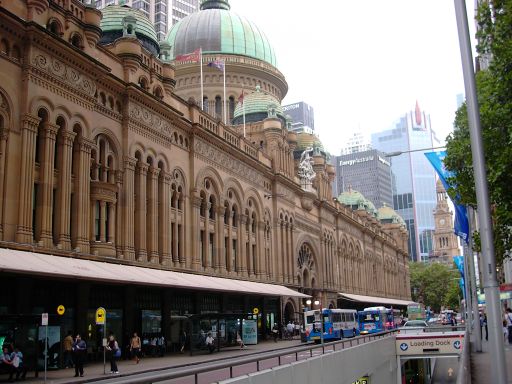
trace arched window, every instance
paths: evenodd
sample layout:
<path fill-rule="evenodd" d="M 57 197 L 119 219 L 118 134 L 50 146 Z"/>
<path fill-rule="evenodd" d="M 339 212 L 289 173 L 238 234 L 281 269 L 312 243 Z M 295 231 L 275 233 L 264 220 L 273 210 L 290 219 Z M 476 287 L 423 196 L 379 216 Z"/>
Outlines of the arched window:
<path fill-rule="evenodd" d="M 208 107 L 208 98 L 209 97 L 205 96 L 203 98 L 203 111 L 208 112 L 209 108 Z"/>
<path fill-rule="evenodd" d="M 219 118 L 223 117 L 222 116 L 222 101 L 220 96 L 216 96 L 215 99 L 215 116 Z"/>
<path fill-rule="evenodd" d="M 91 196 L 92 228 L 94 229 L 93 238 L 95 242 L 104 244 L 100 248 L 103 255 L 114 256 L 115 252 L 114 244 L 115 242 L 115 224 L 117 196 L 117 190 L 115 174 L 117 167 L 117 155 L 115 147 L 109 137 L 103 134 L 99 134 L 95 139 L 96 149 L 91 151 Z M 94 242 L 91 245 L 91 251 L 94 252 L 96 246 Z"/>
<path fill-rule="evenodd" d="M 147 90 L 148 88 L 148 82 L 146 78 L 142 76 L 139 79 L 139 85 L 142 89 Z"/>
<path fill-rule="evenodd" d="M 82 41 L 82 37 L 77 33 L 75 33 L 71 36 L 70 43 L 77 48 L 82 49 L 83 47 Z"/>

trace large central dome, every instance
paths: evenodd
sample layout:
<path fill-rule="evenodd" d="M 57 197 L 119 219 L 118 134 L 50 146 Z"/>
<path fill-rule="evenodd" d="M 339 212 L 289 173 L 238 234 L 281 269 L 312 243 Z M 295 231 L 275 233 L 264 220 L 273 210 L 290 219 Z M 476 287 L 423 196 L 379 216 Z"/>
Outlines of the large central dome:
<path fill-rule="evenodd" d="M 227 0 L 206 0 L 201 5 L 201 10 L 188 16 L 173 26 L 166 38 L 167 42 L 171 45 L 171 58 L 173 59 L 178 55 L 190 53 L 201 47 L 204 54 L 228 54 L 243 55 L 264 61 L 276 67 L 276 60 L 274 51 L 264 33 L 254 24 L 243 17 L 231 12 Z"/>

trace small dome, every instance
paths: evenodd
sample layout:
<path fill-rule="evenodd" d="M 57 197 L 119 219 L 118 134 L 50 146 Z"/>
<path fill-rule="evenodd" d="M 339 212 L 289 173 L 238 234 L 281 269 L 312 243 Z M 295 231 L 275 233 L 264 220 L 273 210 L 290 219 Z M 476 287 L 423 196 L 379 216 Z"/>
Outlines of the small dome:
<path fill-rule="evenodd" d="M 394 210 L 390 207 L 385 204 L 384 205 L 384 206 L 378 209 L 378 216 L 379 220 L 383 223 L 398 223 L 400 224 L 404 227 L 406 227 L 406 224 L 402 217 Z"/>
<path fill-rule="evenodd" d="M 279 117 L 284 123 L 285 119 L 282 108 L 278 100 L 274 96 L 262 92 L 258 85 L 255 92 L 244 95 L 243 106 L 240 102 L 236 105 L 233 116 L 233 125 L 243 124 L 243 115 L 245 112 L 245 119 L 246 123 L 257 122 L 262 121 L 269 117 Z"/>
<path fill-rule="evenodd" d="M 266 36 L 255 24 L 231 11 L 227 0 L 206 0 L 201 3 L 201 10 L 186 17 L 173 26 L 168 33 L 166 39 L 172 48 L 171 55 L 172 59 L 179 55 L 190 53 L 197 49 L 202 48 L 203 54 L 229 54 L 246 56 L 264 61 L 276 67 L 276 60 L 275 53 Z"/>
<path fill-rule="evenodd" d="M 367 211 L 371 216 L 377 217 L 377 211 L 373 203 L 365 198 L 361 193 L 350 188 L 349 190 L 342 193 L 336 199 L 341 203 L 350 207 L 351 209 L 356 210 L 363 209 Z"/>
<path fill-rule="evenodd" d="M 116 5 L 110 5 L 100 10 L 103 14 L 100 26 L 102 30 L 102 36 L 99 42 L 102 45 L 110 44 L 119 38 L 127 36 L 133 36 L 137 38 L 147 50 L 158 56 L 160 50 L 157 35 L 153 25 L 143 12 L 125 5 L 120 6 Z"/>

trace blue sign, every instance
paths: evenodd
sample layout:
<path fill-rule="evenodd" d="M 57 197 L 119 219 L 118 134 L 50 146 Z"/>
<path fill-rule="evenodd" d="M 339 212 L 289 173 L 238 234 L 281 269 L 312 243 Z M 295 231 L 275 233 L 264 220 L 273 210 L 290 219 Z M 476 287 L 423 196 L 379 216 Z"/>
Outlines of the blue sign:
<path fill-rule="evenodd" d="M 459 349 L 461 348 L 461 342 L 458 340 L 453 343 L 454 348 Z"/>
<path fill-rule="evenodd" d="M 242 325 L 242 336 L 244 344 L 249 345 L 256 345 L 257 343 L 257 321 L 255 320 L 248 320 L 244 319 Z"/>
<path fill-rule="evenodd" d="M 455 234 L 463 239 L 467 243 L 469 243 L 469 224 L 467 216 L 466 207 L 458 203 L 459 198 L 458 197 L 454 200 L 452 199 L 455 209 L 455 221 L 454 226 Z M 425 153 L 425 155 L 436 171 L 445 189 L 448 190 L 450 186 L 446 180 L 450 177 L 454 177 L 453 173 L 445 169 L 443 161 L 446 156 L 446 151 L 440 151 L 436 152 L 431 152 Z"/>
<path fill-rule="evenodd" d="M 406 343 L 402 343 L 400 344 L 400 348 L 402 351 L 406 351 L 408 348 L 408 344 Z"/>

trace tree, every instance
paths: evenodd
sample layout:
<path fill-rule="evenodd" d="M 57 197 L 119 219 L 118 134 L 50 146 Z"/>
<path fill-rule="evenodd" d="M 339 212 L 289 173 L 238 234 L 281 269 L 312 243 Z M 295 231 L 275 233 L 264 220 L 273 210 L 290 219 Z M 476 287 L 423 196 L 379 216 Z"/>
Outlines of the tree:
<path fill-rule="evenodd" d="M 484 63 L 489 62 L 488 68 L 477 72 L 476 81 L 486 165 L 492 214 L 496 255 L 498 263 L 502 261 L 512 247 L 512 184 L 509 179 L 512 173 L 512 29 L 512 0 L 481 1 L 476 17 L 479 25 L 477 50 Z M 448 181 L 451 187 L 448 192 L 453 198 L 459 198 L 461 203 L 476 207 L 476 201 L 467 113 L 466 105 L 462 105 L 456 113 L 454 131 L 447 139 L 447 155 L 445 159 L 445 167 L 456 175 Z M 479 237 L 476 233 L 477 246 Z"/>
<path fill-rule="evenodd" d="M 460 275 L 457 269 L 443 264 L 435 263 L 431 264 L 411 262 L 409 266 L 411 282 L 412 299 L 417 302 L 421 302 L 426 306 L 430 306 L 432 311 L 439 313 L 441 307 L 445 307 L 454 309 L 459 307 L 459 299 L 462 295 L 458 283 L 458 278 Z"/>

